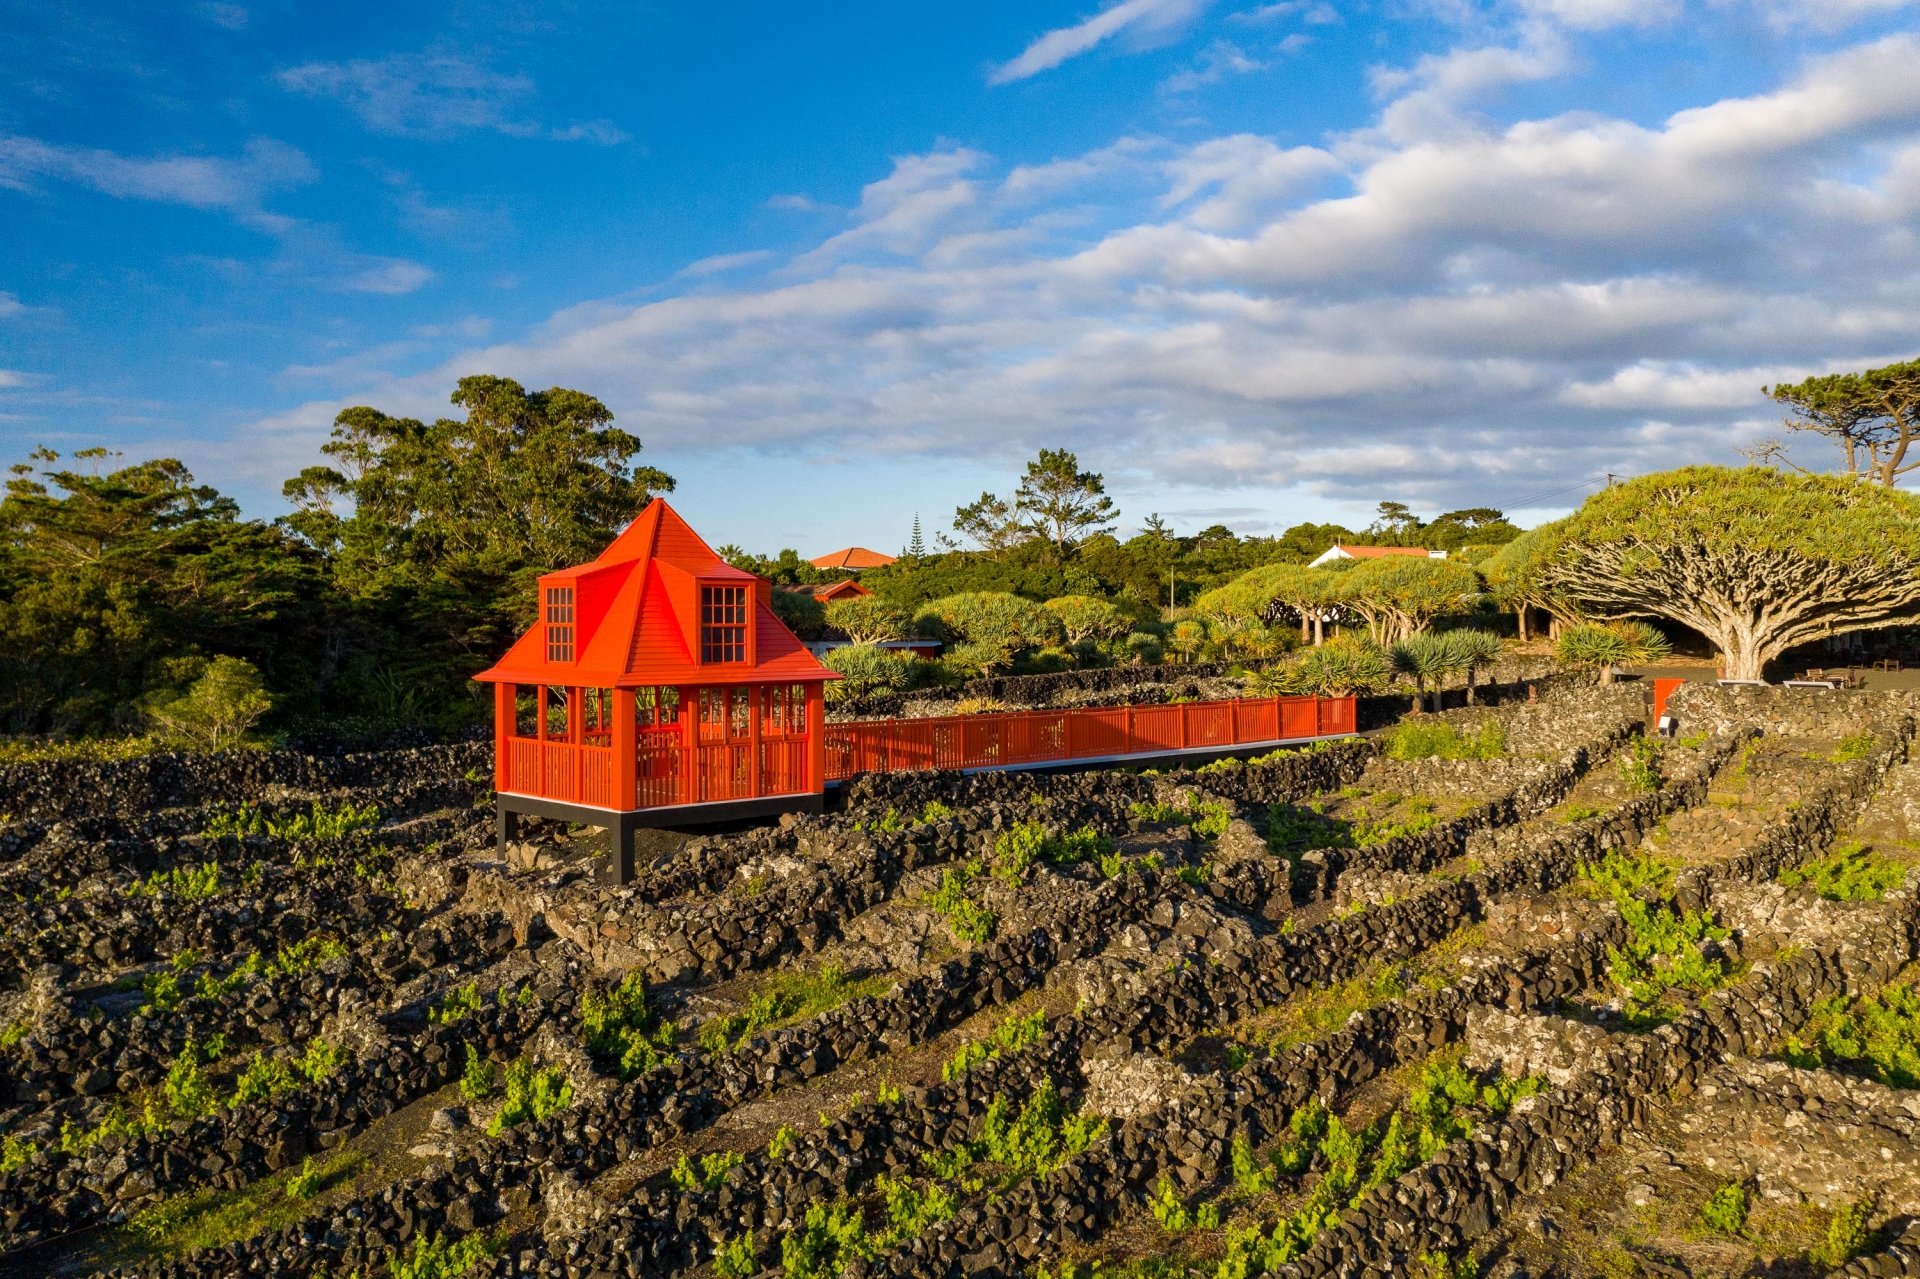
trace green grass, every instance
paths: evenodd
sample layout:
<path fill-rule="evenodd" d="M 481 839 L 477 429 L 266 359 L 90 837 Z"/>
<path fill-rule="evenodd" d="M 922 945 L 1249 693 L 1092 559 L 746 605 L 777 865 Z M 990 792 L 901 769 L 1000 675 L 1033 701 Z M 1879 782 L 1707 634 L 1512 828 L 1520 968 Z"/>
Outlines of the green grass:
<path fill-rule="evenodd" d="M 1875 744 L 1875 735 L 1869 731 L 1844 738 L 1835 750 L 1825 755 L 1813 757 L 1832 763 L 1845 763 L 1865 758 L 1871 753 Z"/>
<path fill-rule="evenodd" d="M 1901 886 L 1906 876 L 1906 866 L 1879 858 L 1858 841 L 1851 841 L 1836 848 L 1826 856 L 1800 866 L 1781 870 L 1776 881 L 1788 888 L 1810 883 L 1819 897 L 1832 901 L 1879 901 L 1888 890 Z"/>
<path fill-rule="evenodd" d="M 1484 719 L 1469 733 L 1463 735 L 1454 724 L 1444 721 L 1410 720 L 1397 725 L 1383 738 L 1383 752 L 1389 759 L 1404 760 L 1435 758 L 1458 760 L 1481 760 L 1501 758 L 1505 755 L 1506 741 L 1504 727 L 1494 719 Z"/>
<path fill-rule="evenodd" d="M 740 1047 L 761 1031 L 817 1015 L 857 998 L 877 996 L 890 987 L 892 979 L 882 974 L 856 980 L 848 978 L 840 965 L 829 965 L 811 973 L 785 973 L 772 976 L 750 996 L 746 1011 L 714 1018 L 702 1025 L 698 1038 L 702 1047 L 717 1053 Z"/>
<path fill-rule="evenodd" d="M 242 1239 L 279 1230 L 306 1215 L 309 1199 L 351 1179 L 366 1161 L 364 1153 L 343 1153 L 316 1170 L 309 1159 L 299 1172 L 268 1178 L 236 1190 L 210 1189 L 168 1199 L 133 1216 L 124 1227 L 139 1249 L 152 1257 L 177 1257 L 196 1250 L 222 1247 Z M 283 1192 L 312 1172 L 302 1188 L 310 1191 L 303 1200 Z"/>
<path fill-rule="evenodd" d="M 1900 983 L 1885 987 L 1875 995 L 1854 1000 L 1842 994 L 1817 1002 L 1803 1032 L 1808 1037 L 1788 1036 L 1782 1055 L 1790 1063 L 1806 1069 L 1837 1068 L 1867 1077 L 1887 1086 L 1902 1089 L 1920 1088 L 1920 996 L 1910 984 Z"/>

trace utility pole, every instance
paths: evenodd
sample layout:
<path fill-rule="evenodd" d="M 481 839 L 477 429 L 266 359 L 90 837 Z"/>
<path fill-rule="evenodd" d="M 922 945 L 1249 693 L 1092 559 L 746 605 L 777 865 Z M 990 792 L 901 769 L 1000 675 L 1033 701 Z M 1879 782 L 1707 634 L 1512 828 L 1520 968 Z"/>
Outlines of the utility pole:
<path fill-rule="evenodd" d="M 1615 477 L 1613 473 L 1606 473 L 1606 487 L 1610 490 L 1614 485 L 1613 481 Z"/>
<path fill-rule="evenodd" d="M 1171 612 L 1177 607 L 1175 599 L 1175 571 L 1170 568 L 1169 575 L 1169 611 Z"/>

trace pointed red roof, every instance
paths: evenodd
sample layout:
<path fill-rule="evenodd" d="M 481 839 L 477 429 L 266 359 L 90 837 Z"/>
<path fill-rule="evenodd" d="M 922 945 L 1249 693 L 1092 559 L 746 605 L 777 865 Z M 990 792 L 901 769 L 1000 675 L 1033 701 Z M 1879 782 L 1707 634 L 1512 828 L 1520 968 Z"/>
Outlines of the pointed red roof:
<path fill-rule="evenodd" d="M 542 602 L 551 587 L 574 589 L 574 661 L 549 662 L 544 618 L 523 635 L 495 666 L 475 677 L 478 681 L 609 687 L 685 684 L 723 684 L 784 680 L 808 682 L 840 678 L 822 666 L 770 609 L 770 583 L 722 560 L 663 499 L 656 499 L 591 563 L 544 574 L 538 579 Z M 705 663 L 698 661 L 700 594 L 702 586 L 734 586 L 748 589 L 749 662 Z"/>

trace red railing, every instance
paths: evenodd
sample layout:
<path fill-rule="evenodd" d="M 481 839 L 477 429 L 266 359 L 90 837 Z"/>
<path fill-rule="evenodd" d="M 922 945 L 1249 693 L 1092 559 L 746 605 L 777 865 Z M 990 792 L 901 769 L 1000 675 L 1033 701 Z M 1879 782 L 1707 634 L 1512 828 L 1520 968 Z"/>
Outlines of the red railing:
<path fill-rule="evenodd" d="M 867 771 L 992 768 L 1226 748 L 1349 734 L 1356 730 L 1355 698 L 1283 697 L 1180 704 L 1007 713 L 825 725 L 826 780 L 839 780 Z M 643 729 L 637 739 L 634 795 L 616 798 L 614 753 L 610 747 L 519 737 L 509 738 L 502 790 L 605 809 L 647 808 L 808 793 L 821 787 L 810 779 L 806 736 L 684 744 L 680 726 Z"/>
<path fill-rule="evenodd" d="M 609 808 L 614 806 L 614 772 L 612 748 L 516 737 L 509 739 L 509 790 L 577 804 Z"/>
<path fill-rule="evenodd" d="M 986 768 L 1208 749 L 1347 734 L 1356 730 L 1355 698 L 1282 697 L 1168 705 L 1027 712 L 833 724 L 826 726 L 827 779 L 836 781 L 866 771 Z"/>

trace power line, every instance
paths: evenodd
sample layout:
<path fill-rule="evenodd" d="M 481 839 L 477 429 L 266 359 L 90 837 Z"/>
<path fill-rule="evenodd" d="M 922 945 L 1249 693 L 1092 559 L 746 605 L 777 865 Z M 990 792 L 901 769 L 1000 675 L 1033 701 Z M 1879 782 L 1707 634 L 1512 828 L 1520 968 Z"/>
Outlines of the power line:
<path fill-rule="evenodd" d="M 1588 485 L 1598 481 L 1603 481 L 1609 477 L 1599 474 L 1593 474 L 1566 485 L 1513 501 L 1509 505 L 1516 510 L 1529 508 L 1541 501 Z"/>

